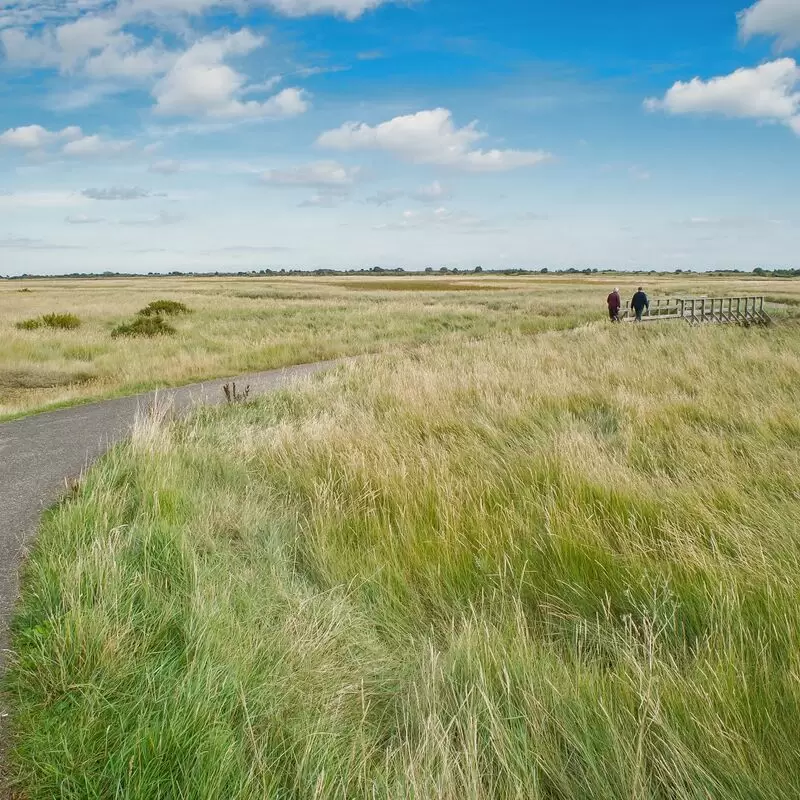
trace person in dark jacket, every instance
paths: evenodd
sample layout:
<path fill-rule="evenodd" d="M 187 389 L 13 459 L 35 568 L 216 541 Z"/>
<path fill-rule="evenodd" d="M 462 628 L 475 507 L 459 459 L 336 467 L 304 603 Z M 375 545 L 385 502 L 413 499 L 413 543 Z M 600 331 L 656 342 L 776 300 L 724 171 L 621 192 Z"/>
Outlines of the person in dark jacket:
<path fill-rule="evenodd" d="M 644 310 L 649 308 L 649 300 L 642 287 L 638 287 L 637 291 L 632 298 L 631 305 L 635 313 L 636 321 L 641 321 Z"/>
<path fill-rule="evenodd" d="M 618 288 L 615 288 L 608 296 L 607 301 L 610 320 L 613 322 L 619 322 L 619 313 L 621 306 L 621 299 Z"/>

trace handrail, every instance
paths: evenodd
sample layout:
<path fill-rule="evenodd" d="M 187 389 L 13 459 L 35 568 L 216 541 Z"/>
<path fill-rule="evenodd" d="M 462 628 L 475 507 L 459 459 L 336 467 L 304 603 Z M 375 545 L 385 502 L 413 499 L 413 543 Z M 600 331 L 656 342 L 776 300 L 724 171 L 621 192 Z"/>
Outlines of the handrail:
<path fill-rule="evenodd" d="M 691 324 L 714 323 L 751 325 L 756 324 L 763 325 L 771 323 L 771 319 L 764 310 L 764 296 L 733 296 L 729 297 L 690 297 L 656 298 L 650 302 L 650 306 L 642 312 L 641 321 L 677 319 L 684 320 Z M 629 321 L 633 319 L 632 310 L 628 301 L 620 318 Z"/>

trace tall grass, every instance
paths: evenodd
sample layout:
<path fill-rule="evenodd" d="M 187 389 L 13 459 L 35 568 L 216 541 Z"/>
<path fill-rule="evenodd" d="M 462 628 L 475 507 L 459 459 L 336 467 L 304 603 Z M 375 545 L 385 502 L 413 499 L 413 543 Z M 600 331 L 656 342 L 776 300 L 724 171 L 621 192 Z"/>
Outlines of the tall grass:
<path fill-rule="evenodd" d="M 457 277 L 381 278 L 182 278 L 34 281 L 34 292 L 18 293 L 18 283 L 0 281 L 0 303 L 6 312 L 0 323 L 0 384 L 4 370 L 17 375 L 29 370 L 35 375 L 25 384 L 36 384 L 35 374 L 41 371 L 80 376 L 90 371 L 95 377 L 91 384 L 78 380 L 52 387 L 0 390 L 0 417 L 35 410 L 54 404 L 118 394 L 359 353 L 379 352 L 453 337 L 463 341 L 499 333 L 527 335 L 555 328 L 564 329 L 605 317 L 605 298 L 614 283 L 624 283 L 618 276 L 503 278 L 470 275 Z M 721 279 L 698 276 L 655 276 L 645 284 L 651 295 L 766 293 L 800 301 L 800 282 L 788 280 Z M 156 308 L 174 308 L 178 302 L 193 310 L 177 322 L 178 335 L 152 339 L 111 338 L 111 331 L 161 296 Z M 83 322 L 79 337 L 60 331 L 19 331 L 14 323 L 60 307 L 72 309 Z M 790 313 L 792 307 L 783 304 L 781 313 Z"/>
<path fill-rule="evenodd" d="M 142 420 L 132 440 L 91 471 L 77 494 L 49 514 L 30 562 L 14 635 L 16 658 L 8 680 L 16 737 L 12 766 L 25 797 L 36 798 L 493 798 L 782 799 L 800 795 L 800 492 L 800 421 L 796 406 L 800 372 L 800 332 L 795 326 L 770 331 L 591 325 L 571 332 L 446 343 L 346 365 L 317 381 L 250 403 L 203 411 L 188 421 Z"/>

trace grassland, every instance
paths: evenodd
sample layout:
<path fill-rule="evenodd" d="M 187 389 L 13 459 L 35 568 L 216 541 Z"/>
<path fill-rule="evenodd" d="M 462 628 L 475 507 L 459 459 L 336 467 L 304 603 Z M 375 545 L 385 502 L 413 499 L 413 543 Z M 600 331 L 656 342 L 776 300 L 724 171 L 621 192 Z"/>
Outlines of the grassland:
<path fill-rule="evenodd" d="M 16 654 L 6 683 L 16 735 L 10 765 L 26 798 L 354 798 L 716 800 L 788 800 L 800 795 L 800 418 L 800 326 L 789 318 L 772 330 L 593 324 L 524 336 L 515 323 L 445 334 L 426 344 L 370 356 L 289 391 L 174 421 L 165 410 L 139 422 L 131 442 L 112 451 L 45 521 L 28 569 L 13 638 Z M 548 296 L 534 283 L 535 302 L 516 288 L 491 301 L 567 310 L 554 323 L 587 312 L 600 288 L 553 285 Z M 419 312 L 412 300 L 379 294 L 379 307 Z M 789 309 L 800 295 L 796 282 L 771 291 Z"/>
<path fill-rule="evenodd" d="M 292 278 L 43 280 L 0 282 L 0 418 L 61 404 L 299 363 L 367 352 L 379 352 L 448 338 L 465 341 L 495 333 L 524 335 L 555 328 L 568 328 L 604 315 L 604 298 L 617 277 L 574 278 L 570 277 L 500 278 L 473 276 L 449 277 L 432 276 L 415 278 Z M 767 293 L 779 300 L 797 298 L 796 283 L 789 280 L 721 279 L 684 276 L 652 279 L 647 283 L 650 294 Z M 172 321 L 178 335 L 147 338 L 111 337 L 114 329 L 152 301 L 164 298 L 185 303 L 194 312 Z M 51 314 L 76 314 L 82 325 L 74 330 L 56 330 L 43 326 L 21 331 L 16 324 Z"/>

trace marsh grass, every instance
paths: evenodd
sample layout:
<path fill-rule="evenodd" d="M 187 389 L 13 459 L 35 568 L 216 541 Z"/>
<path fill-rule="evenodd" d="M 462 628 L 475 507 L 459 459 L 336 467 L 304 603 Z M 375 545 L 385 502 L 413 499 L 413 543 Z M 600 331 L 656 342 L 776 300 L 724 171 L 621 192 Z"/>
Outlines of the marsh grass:
<path fill-rule="evenodd" d="M 481 341 L 451 340 L 345 365 L 320 379 L 252 402 L 205 410 L 183 422 L 170 421 L 165 409 L 139 422 L 131 442 L 111 452 L 67 501 L 49 513 L 28 566 L 14 632 L 15 659 L 7 683 L 16 733 L 12 762 L 19 788 L 27 798 L 400 798 L 585 800 L 789 800 L 800 795 L 800 602 L 800 419 L 800 330 L 597 325 L 533 337 L 497 333 Z"/>
<path fill-rule="evenodd" d="M 81 319 L 72 313 L 49 313 L 37 318 L 31 318 L 16 323 L 16 327 L 21 330 L 34 330 L 42 328 L 49 328 L 55 330 L 75 330 L 81 326 Z"/>
<path fill-rule="evenodd" d="M 179 301 L 162 299 L 151 302 L 136 313 L 140 316 L 148 317 L 158 315 L 177 315 L 190 313 L 192 311 L 185 304 Z"/>
<path fill-rule="evenodd" d="M 397 278 L 176 278 L 30 281 L 31 293 L 19 293 L 20 284 L 0 281 L 0 296 L 6 315 L 0 322 L 0 368 L 11 370 L 45 369 L 61 373 L 91 370 L 96 381 L 38 389 L 0 390 L 0 417 L 61 404 L 288 365 L 368 352 L 383 352 L 443 340 L 468 341 L 494 334 L 534 335 L 546 330 L 570 328 L 605 316 L 605 298 L 612 283 L 626 283 L 616 276 L 579 276 L 499 277 L 470 275 L 441 277 Z M 763 294 L 800 299 L 800 281 L 785 280 L 726 279 L 684 275 L 652 278 L 646 285 L 652 297 L 682 294 Z M 109 332 L 122 320 L 131 319 L 155 297 L 166 297 L 193 309 L 180 317 L 180 335 L 151 338 L 109 337 Z M 14 323 L 66 305 L 85 322 L 80 339 L 44 328 L 33 334 L 17 330 Z M 789 310 L 783 306 L 770 312 L 787 317 Z"/>
<path fill-rule="evenodd" d="M 178 330 L 160 315 L 153 316 L 138 316 L 128 323 L 122 323 L 114 327 L 111 333 L 112 338 L 125 337 L 139 337 L 149 338 L 160 336 L 175 335 Z"/>

